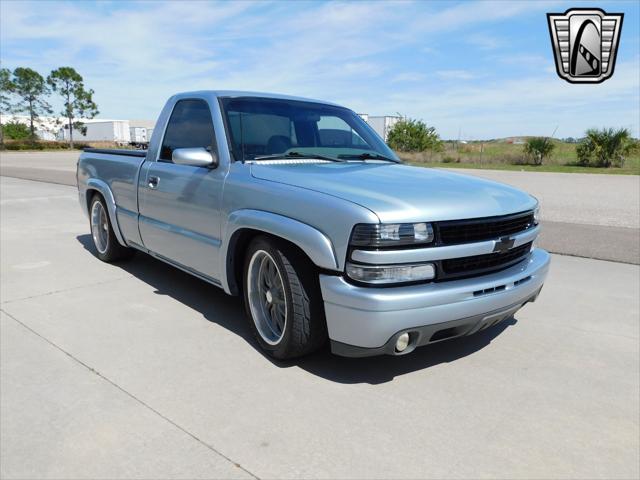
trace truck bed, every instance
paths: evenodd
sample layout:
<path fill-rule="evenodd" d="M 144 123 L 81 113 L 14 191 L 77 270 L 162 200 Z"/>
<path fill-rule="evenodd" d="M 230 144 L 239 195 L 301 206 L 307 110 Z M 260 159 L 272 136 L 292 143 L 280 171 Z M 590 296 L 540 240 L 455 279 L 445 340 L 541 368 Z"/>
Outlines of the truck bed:
<path fill-rule="evenodd" d="M 133 242 L 140 244 L 137 220 L 138 208 L 138 178 L 147 154 L 146 150 L 104 149 L 94 148 L 87 148 L 80 156 L 77 169 L 77 182 L 82 205 L 88 212 L 90 198 L 87 194 L 87 190 L 97 190 L 104 197 L 114 216 L 113 222 L 117 224 L 124 237 Z"/>

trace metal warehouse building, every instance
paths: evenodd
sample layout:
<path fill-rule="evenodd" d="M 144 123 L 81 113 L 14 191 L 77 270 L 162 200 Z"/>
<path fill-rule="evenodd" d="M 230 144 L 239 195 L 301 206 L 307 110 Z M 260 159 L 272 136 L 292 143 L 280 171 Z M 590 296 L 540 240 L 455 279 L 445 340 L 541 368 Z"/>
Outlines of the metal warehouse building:
<path fill-rule="evenodd" d="M 373 129 L 377 133 L 383 138 L 386 143 L 389 132 L 393 127 L 401 118 L 400 116 L 372 116 L 365 113 L 359 113 L 358 115 L 370 125 Z"/>

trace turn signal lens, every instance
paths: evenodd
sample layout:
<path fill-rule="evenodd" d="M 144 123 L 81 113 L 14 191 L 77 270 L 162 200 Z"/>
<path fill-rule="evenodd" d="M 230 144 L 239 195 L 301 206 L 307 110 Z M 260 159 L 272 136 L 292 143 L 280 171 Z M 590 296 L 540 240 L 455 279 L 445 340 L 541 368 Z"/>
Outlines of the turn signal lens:
<path fill-rule="evenodd" d="M 538 225 L 540 221 L 540 207 L 538 204 L 534 210 L 533 215 L 533 219 L 534 225 Z"/>

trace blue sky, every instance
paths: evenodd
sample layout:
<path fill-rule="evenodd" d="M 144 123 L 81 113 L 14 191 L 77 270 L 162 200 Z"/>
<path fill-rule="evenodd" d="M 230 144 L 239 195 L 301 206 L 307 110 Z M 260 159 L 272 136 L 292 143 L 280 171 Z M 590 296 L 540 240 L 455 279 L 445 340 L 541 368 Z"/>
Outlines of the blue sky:
<path fill-rule="evenodd" d="M 519 135 L 550 135 L 558 125 L 557 137 L 580 136 L 586 128 L 597 126 L 628 127 L 636 137 L 640 136 L 640 2 L 548 2 L 531 0 L 520 2 L 326 2 L 265 1 L 261 2 L 89 2 L 0 2 L 0 59 L 4 67 L 30 66 L 45 75 L 52 69 L 64 65 L 74 66 L 93 90 L 103 118 L 155 118 L 167 97 L 178 91 L 205 89 L 233 89 L 278 92 L 334 101 L 370 115 L 399 113 L 419 118 L 436 127 L 444 138 L 480 139 Z M 556 77 L 545 14 L 588 5 L 626 14 L 614 77 L 599 85 L 572 85 Z"/>

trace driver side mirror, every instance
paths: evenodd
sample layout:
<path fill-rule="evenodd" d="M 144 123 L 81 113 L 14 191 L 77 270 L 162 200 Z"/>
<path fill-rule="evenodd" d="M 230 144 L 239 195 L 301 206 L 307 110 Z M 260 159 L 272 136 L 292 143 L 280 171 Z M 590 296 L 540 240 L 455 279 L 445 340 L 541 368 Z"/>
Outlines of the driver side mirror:
<path fill-rule="evenodd" d="M 216 154 L 202 147 L 197 147 L 195 148 L 178 148 L 172 151 L 172 162 L 176 164 L 200 167 L 216 168 L 218 165 L 218 159 Z"/>

